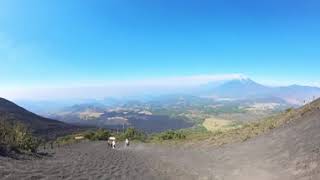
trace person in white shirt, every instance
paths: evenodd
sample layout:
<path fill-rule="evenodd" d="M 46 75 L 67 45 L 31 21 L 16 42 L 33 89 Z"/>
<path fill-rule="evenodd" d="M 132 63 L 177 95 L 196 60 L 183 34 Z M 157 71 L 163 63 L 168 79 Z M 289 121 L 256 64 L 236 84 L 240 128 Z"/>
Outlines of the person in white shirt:
<path fill-rule="evenodd" d="M 125 144 L 128 148 L 129 145 L 129 141 L 128 138 L 126 138 L 125 143 Z"/>

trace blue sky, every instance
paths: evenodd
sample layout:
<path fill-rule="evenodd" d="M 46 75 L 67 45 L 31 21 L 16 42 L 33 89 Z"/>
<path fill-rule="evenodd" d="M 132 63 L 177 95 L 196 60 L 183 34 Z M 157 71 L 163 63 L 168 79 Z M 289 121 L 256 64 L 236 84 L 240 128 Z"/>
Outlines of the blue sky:
<path fill-rule="evenodd" d="M 95 0 L 91 1 L 83 0 L 33 0 L 27 1 L 19 0 L 0 0 L 0 80 L 1 88 L 9 91 L 13 89 L 67 87 L 83 85 L 105 85 L 120 82 L 154 80 L 179 77 L 190 77 L 202 75 L 222 76 L 236 74 L 243 74 L 257 81 L 268 84 L 304 84 L 320 86 L 320 43 L 320 2 L 316 0 L 246 0 L 242 1 L 232 0 L 135 0 Z"/>

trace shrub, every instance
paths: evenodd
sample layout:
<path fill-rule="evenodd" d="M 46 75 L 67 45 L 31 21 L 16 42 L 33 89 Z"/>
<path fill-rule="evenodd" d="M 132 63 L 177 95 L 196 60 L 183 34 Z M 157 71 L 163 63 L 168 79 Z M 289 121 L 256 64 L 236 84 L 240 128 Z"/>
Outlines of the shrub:
<path fill-rule="evenodd" d="M 93 140 L 95 135 L 95 133 L 93 132 L 88 132 L 84 134 L 84 138 L 88 139 L 89 140 Z"/>
<path fill-rule="evenodd" d="M 108 140 L 108 139 L 110 136 L 110 132 L 106 130 L 101 129 L 97 131 L 96 131 L 93 137 L 95 141 L 96 140 Z"/>
<path fill-rule="evenodd" d="M 66 144 L 70 144 L 74 142 L 75 142 L 75 139 L 74 135 L 69 135 L 61 137 L 60 137 L 54 142 L 60 145 Z"/>
<path fill-rule="evenodd" d="M 178 132 L 170 130 L 171 131 L 168 131 L 161 133 L 158 135 L 158 139 L 163 140 L 176 140 L 185 139 L 186 137 L 185 135 L 180 132 Z"/>
<path fill-rule="evenodd" d="M 109 131 L 102 129 L 100 129 L 96 131 L 91 131 L 84 134 L 84 138 L 88 139 L 89 140 L 95 141 L 102 140 L 108 140 L 108 139 L 111 135 Z"/>
<path fill-rule="evenodd" d="M 143 133 L 133 128 L 130 128 L 126 129 L 124 133 L 121 134 L 116 138 L 121 141 L 122 140 L 126 139 L 127 138 L 131 140 L 145 141 L 146 139 L 146 135 Z"/>
<path fill-rule="evenodd" d="M 82 140 L 77 140 L 76 137 L 81 136 L 85 137 L 83 138 L 92 141 L 97 141 L 108 140 L 108 139 L 111 135 L 112 134 L 108 131 L 104 129 L 99 129 L 95 131 L 88 131 L 80 133 L 68 135 L 66 136 L 60 137 L 57 139 L 56 139 L 55 143 L 62 145 L 65 144 L 70 144 L 79 142 Z"/>
<path fill-rule="evenodd" d="M 289 108 L 284 111 L 287 113 L 289 113 L 293 111 L 293 108 Z"/>
<path fill-rule="evenodd" d="M 26 127 L 20 123 L 10 123 L 2 122 L 2 126 L 0 128 L 0 145 L 1 151 L 9 151 L 13 150 L 18 151 L 23 151 L 36 152 L 36 151 L 40 144 L 40 140 L 34 137 Z"/>

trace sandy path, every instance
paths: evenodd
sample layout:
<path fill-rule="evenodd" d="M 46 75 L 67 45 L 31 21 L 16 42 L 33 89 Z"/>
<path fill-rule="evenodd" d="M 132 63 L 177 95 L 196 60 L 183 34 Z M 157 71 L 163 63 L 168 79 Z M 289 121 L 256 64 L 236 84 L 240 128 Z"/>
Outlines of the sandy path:
<path fill-rule="evenodd" d="M 131 151 L 135 147 L 129 148 L 125 148 L 121 147 L 116 150 L 109 149 L 104 142 L 87 142 L 85 143 L 77 144 L 67 147 L 56 149 L 52 157 L 46 157 L 42 159 L 30 160 L 16 160 L 0 157 L 0 179 L 8 180 L 29 179 L 90 179 L 94 180 L 99 179 L 144 179 L 148 180 L 157 179 L 179 179 L 192 178 L 182 171 L 163 162 L 158 160 L 155 156 L 149 156 L 137 151 Z"/>

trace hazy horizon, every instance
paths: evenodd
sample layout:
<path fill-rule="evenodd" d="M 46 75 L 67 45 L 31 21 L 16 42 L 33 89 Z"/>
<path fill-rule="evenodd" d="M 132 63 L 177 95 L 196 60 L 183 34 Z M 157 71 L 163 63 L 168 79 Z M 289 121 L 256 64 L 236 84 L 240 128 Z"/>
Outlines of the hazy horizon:
<path fill-rule="evenodd" d="M 124 98 L 150 96 L 157 96 L 175 94 L 186 94 L 192 95 L 192 90 L 196 88 L 201 88 L 201 86 L 213 83 L 216 84 L 222 84 L 229 81 L 236 80 L 252 80 L 262 85 L 269 87 L 284 87 L 293 85 L 297 85 L 315 87 L 320 87 L 316 85 L 291 83 L 286 84 L 276 83 L 262 83 L 242 74 L 222 74 L 220 75 L 200 75 L 179 77 L 153 78 L 141 80 L 125 80 L 121 81 L 99 82 L 91 84 L 76 84 L 65 87 L 59 86 L 42 86 L 22 88 L 16 87 L 17 88 L 0 89 L 1 96 L 12 100 L 21 100 L 50 101 L 55 100 L 59 101 L 68 100 L 81 100 L 92 99 L 117 98 L 119 99 Z"/>

